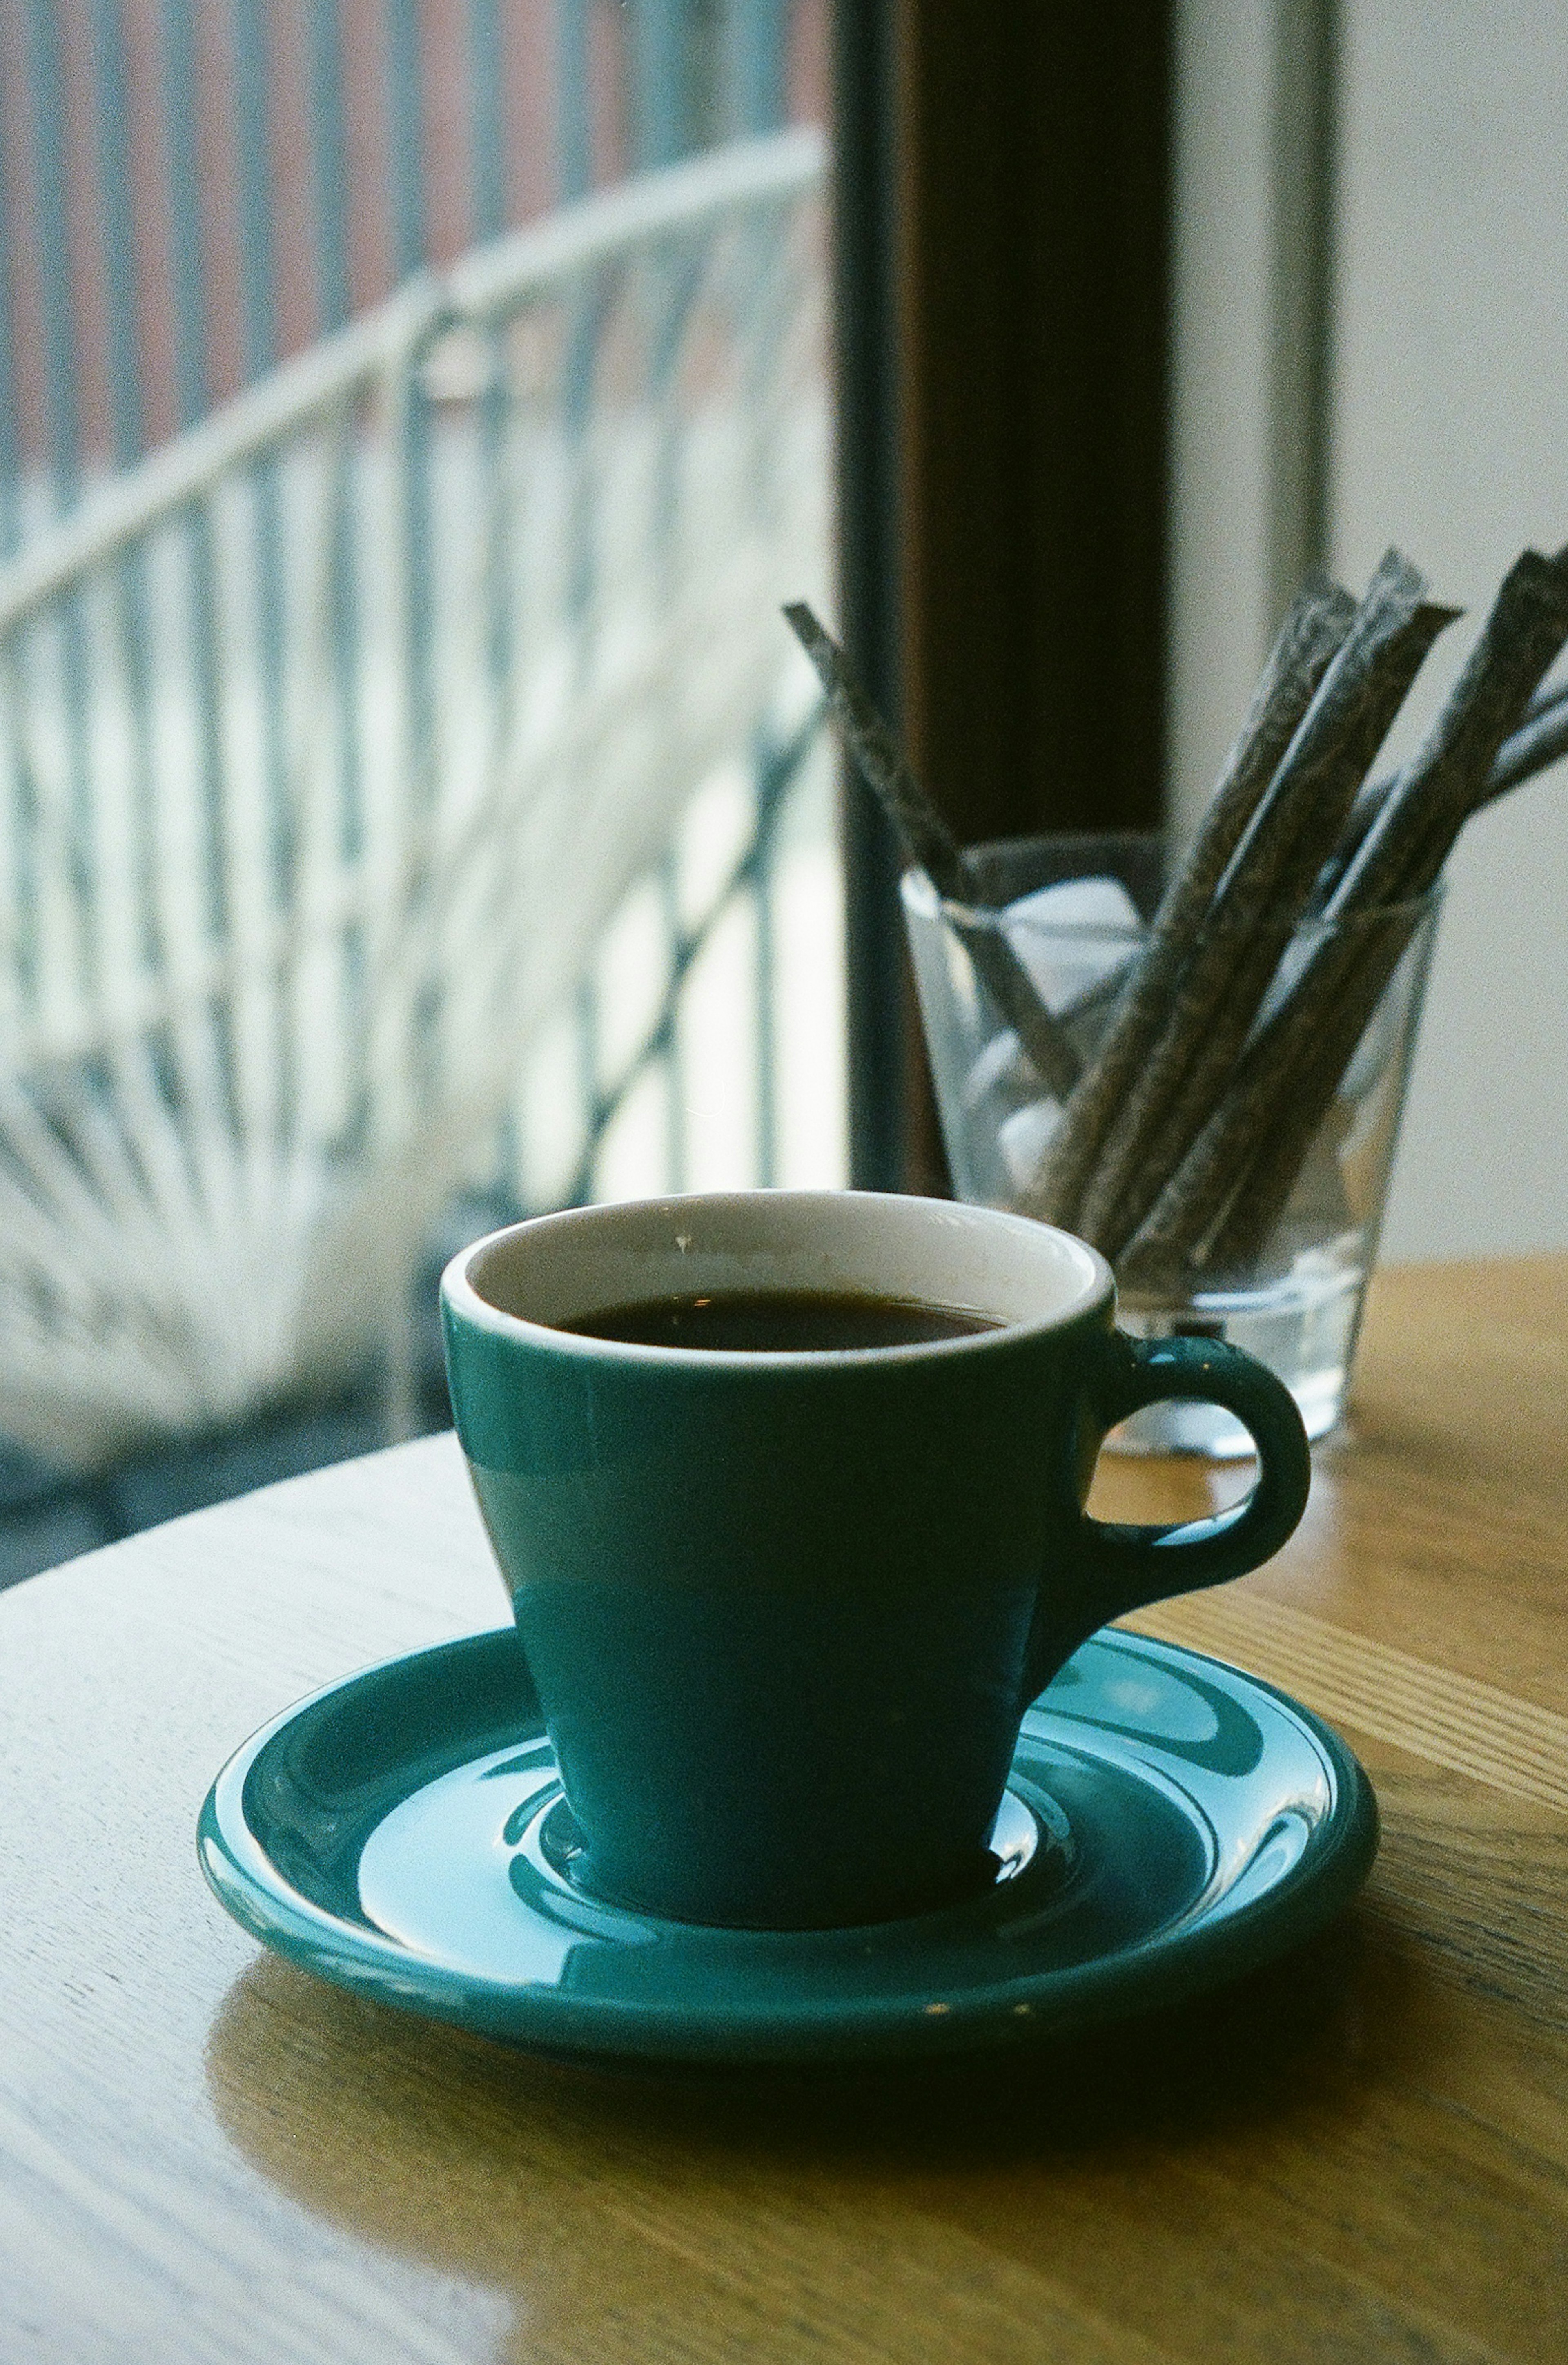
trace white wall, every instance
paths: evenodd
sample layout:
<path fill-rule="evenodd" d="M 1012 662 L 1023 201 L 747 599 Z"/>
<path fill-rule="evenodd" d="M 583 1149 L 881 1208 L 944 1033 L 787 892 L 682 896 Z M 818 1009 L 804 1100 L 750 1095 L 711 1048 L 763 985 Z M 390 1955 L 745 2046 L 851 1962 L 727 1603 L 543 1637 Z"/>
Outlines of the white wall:
<path fill-rule="evenodd" d="M 1568 4 L 1557 0 L 1344 0 L 1329 499 L 1334 567 L 1357 586 L 1391 540 L 1426 568 L 1438 594 L 1478 608 L 1520 546 L 1568 543 Z M 1270 207 L 1278 160 L 1275 43 L 1287 0 L 1184 0 L 1179 15 L 1174 453 L 1172 801 L 1178 825 L 1190 825 L 1208 791 L 1268 643 L 1274 493 L 1269 480 Z M 1568 1244 L 1568 765 L 1470 825 L 1454 861 L 1385 1236 L 1385 1256 L 1444 1256 Z M 1433 658 L 1404 735 L 1414 736 L 1463 653 L 1464 623 Z"/>
<path fill-rule="evenodd" d="M 1189 833 L 1215 779 L 1267 652 L 1271 525 L 1270 442 L 1265 392 L 1269 367 L 1271 49 L 1270 0 L 1181 0 L 1177 33 L 1172 353 L 1171 680 L 1170 759 L 1172 806 L 1178 828 Z"/>
<path fill-rule="evenodd" d="M 1398 539 L 1447 597 L 1478 607 L 1519 548 L 1568 543 L 1568 6 L 1547 0 L 1345 0 L 1332 498 L 1334 562 L 1349 580 L 1359 582 L 1388 540 Z M 1470 825 L 1454 859 L 1385 1236 L 1385 1254 L 1420 1256 L 1568 1244 L 1568 764 Z M 1462 651 L 1459 626 L 1430 671 L 1446 679 Z"/>

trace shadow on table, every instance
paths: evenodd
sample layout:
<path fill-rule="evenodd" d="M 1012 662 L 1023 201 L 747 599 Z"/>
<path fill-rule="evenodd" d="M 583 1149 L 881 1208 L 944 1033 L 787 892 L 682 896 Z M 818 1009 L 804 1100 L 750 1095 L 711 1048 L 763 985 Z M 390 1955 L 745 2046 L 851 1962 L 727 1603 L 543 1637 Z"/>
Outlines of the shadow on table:
<path fill-rule="evenodd" d="M 1053 2211 L 1036 2204 L 1084 2180 L 1139 2184 L 1194 2150 L 1229 2152 L 1364 2082 L 1370 2013 L 1381 2057 L 1400 2018 L 1397 1962 L 1372 1962 L 1354 1917 L 1288 1962 L 1195 2005 L 1058 2048 L 906 2071 L 624 2073 L 531 2057 L 369 2003 L 263 1955 L 236 1981 L 215 2021 L 207 2054 L 208 2087 L 220 2125 L 246 2159 L 293 2200 L 351 2233 L 430 2268 L 505 2289 L 533 2332 L 575 2308 L 604 2329 L 596 2354 L 633 2358 L 663 2312 L 714 2305 L 714 2289 L 755 2272 L 806 2275 L 851 2273 L 879 2240 L 890 2272 L 946 2220 L 954 2243 L 999 2209 L 1031 2258 L 1051 2253 Z"/>

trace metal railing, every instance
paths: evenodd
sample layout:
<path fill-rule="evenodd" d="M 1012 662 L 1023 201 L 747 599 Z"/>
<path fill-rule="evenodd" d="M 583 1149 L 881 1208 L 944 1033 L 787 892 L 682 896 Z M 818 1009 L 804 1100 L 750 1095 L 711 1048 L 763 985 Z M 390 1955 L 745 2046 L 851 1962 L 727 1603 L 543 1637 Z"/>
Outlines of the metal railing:
<path fill-rule="evenodd" d="M 651 1086 L 660 1106 L 632 1149 L 633 1187 L 645 1189 L 842 1182 L 846 1174 L 842 913 L 834 843 L 834 765 L 812 711 L 770 759 L 744 773 L 737 766 L 709 790 L 729 809 L 717 832 L 699 808 L 687 819 L 707 856 L 695 899 L 672 846 L 633 887 L 584 976 L 564 996 L 553 1060 L 549 1033 L 525 1064 L 521 1090 L 503 1118 L 496 1159 L 481 1159 L 474 1183 L 447 1205 L 417 1264 L 397 1379 L 401 1402 L 391 1405 L 386 1363 L 374 1357 L 334 1386 L 254 1407 L 243 1418 L 192 1435 L 151 1438 L 102 1467 L 74 1474 L 0 1441 L 0 1586 L 151 1523 L 331 1460 L 368 1451 L 388 1438 L 388 1412 L 402 1430 L 443 1427 L 449 1418 L 435 1318 L 435 1281 L 446 1255 L 493 1224 L 611 1192 L 628 1178 L 615 1129 Z M 641 963 L 656 981 L 649 1017 L 627 1029 L 626 997 L 615 975 L 606 975 L 619 921 L 652 902 L 665 936 L 663 960 Z M 732 1029 L 716 1081 L 732 1119 L 725 1140 L 692 1138 L 689 1079 L 703 1072 L 715 1014 Z M 522 1103 L 545 1097 L 559 1142 L 566 1147 L 553 1169 L 523 1154 Z M 745 1034 L 739 1059 L 732 1038 L 737 1003 Z M 711 957 L 729 936 L 731 958 L 714 970 Z"/>
<path fill-rule="evenodd" d="M 822 144 L 805 130 L 737 146 L 596 196 L 401 292 L 140 465 L 19 560 L 0 587 L 0 797 L 9 840 L 0 886 L 0 1429 L 92 1460 L 140 1429 L 228 1420 L 297 1378 L 339 1372 L 404 1288 L 417 1244 L 505 1105 L 523 1048 L 637 873 L 659 855 L 692 788 L 758 743 L 786 662 L 778 600 L 823 571 L 823 435 L 816 205 Z"/>
<path fill-rule="evenodd" d="M 530 1193 L 520 1170 L 519 1207 L 583 1205 L 602 1194 L 600 1168 L 607 1142 L 640 1086 L 663 1069 L 665 1112 L 663 1155 L 644 1171 L 646 1189 L 681 1191 L 692 1181 L 681 1074 L 681 1028 L 692 976 L 726 921 L 743 902 L 750 908 L 752 929 L 749 993 L 754 1050 L 751 1061 L 753 1123 L 746 1182 L 768 1189 L 779 1182 L 781 1115 L 778 1074 L 779 990 L 773 908 L 777 845 L 790 794 L 822 735 L 823 715 L 813 708 L 787 740 L 761 751 L 750 784 L 754 801 L 745 838 L 697 913 L 683 912 L 678 857 L 671 848 L 657 868 L 658 902 L 666 942 L 658 971 L 662 989 L 651 1017 L 605 1078 L 600 1046 L 603 995 L 590 973 L 575 989 L 575 1015 L 580 1059 L 580 1149 L 566 1189 Z M 834 1089 L 831 1071 L 822 1078 L 824 1093 Z"/>
<path fill-rule="evenodd" d="M 824 0 L 452 0 L 433 14 L 410 0 L 16 0 L 0 13 L 0 559 L 56 521 L 103 471 L 126 467 L 284 362 L 386 298 L 401 282 L 612 182 L 819 114 Z"/>
<path fill-rule="evenodd" d="M 818 135 L 734 141 L 808 108 L 820 0 L 555 0 L 545 53 L 540 12 L 466 0 L 441 57 L 421 49 L 409 0 L 386 0 L 382 43 L 366 50 L 364 11 L 168 0 L 136 12 L 27 0 L 0 19 L 0 1580 L 147 1518 L 434 1417 L 431 1339 L 408 1320 L 410 1278 L 454 1227 L 606 1189 L 800 1175 L 799 1123 L 780 1112 L 779 1013 L 821 994 L 823 917 L 834 905 L 825 779 L 771 610 L 826 572 Z M 749 1027 L 725 1101 L 748 1108 L 747 1143 L 713 1155 L 685 1090 L 704 1008 Z M 808 811 L 817 944 L 804 972 L 775 958 L 780 841 Z M 614 948 L 651 902 L 666 930 L 629 1003 Z M 842 1099 L 836 1010 L 812 1040 L 807 1098 Z M 707 843 L 695 900 L 682 846 Z"/>

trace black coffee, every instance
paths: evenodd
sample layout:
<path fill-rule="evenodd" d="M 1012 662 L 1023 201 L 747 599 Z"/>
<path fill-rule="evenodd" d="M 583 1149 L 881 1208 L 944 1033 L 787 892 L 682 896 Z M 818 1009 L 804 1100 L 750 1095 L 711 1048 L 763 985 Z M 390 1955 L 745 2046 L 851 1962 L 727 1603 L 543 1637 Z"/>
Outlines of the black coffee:
<path fill-rule="evenodd" d="M 621 1305 L 555 1325 L 564 1330 L 619 1342 L 746 1351 L 826 1351 L 937 1342 L 997 1329 L 1003 1326 L 994 1317 L 969 1309 L 853 1292 L 778 1291 L 734 1291 L 677 1295 Z"/>

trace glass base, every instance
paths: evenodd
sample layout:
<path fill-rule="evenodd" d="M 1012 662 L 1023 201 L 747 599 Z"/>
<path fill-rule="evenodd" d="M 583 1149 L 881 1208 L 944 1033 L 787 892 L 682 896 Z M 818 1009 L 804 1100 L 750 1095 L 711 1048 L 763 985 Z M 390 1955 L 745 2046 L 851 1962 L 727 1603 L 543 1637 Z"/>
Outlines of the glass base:
<path fill-rule="evenodd" d="M 1362 1260 L 1333 1248 L 1305 1251 L 1283 1277 L 1251 1287 L 1195 1294 L 1179 1306 L 1146 1306 L 1124 1300 L 1116 1316 L 1121 1328 L 1146 1339 L 1186 1334 L 1219 1338 L 1256 1357 L 1285 1383 L 1297 1402 L 1309 1438 L 1319 1438 L 1334 1426 L 1342 1411 L 1366 1279 Z M 1219 1407 L 1194 1402 L 1168 1402 L 1143 1409 L 1113 1430 L 1105 1440 L 1106 1450 L 1127 1454 L 1189 1453 L 1224 1461 L 1251 1456 L 1252 1441 L 1236 1418 Z"/>

